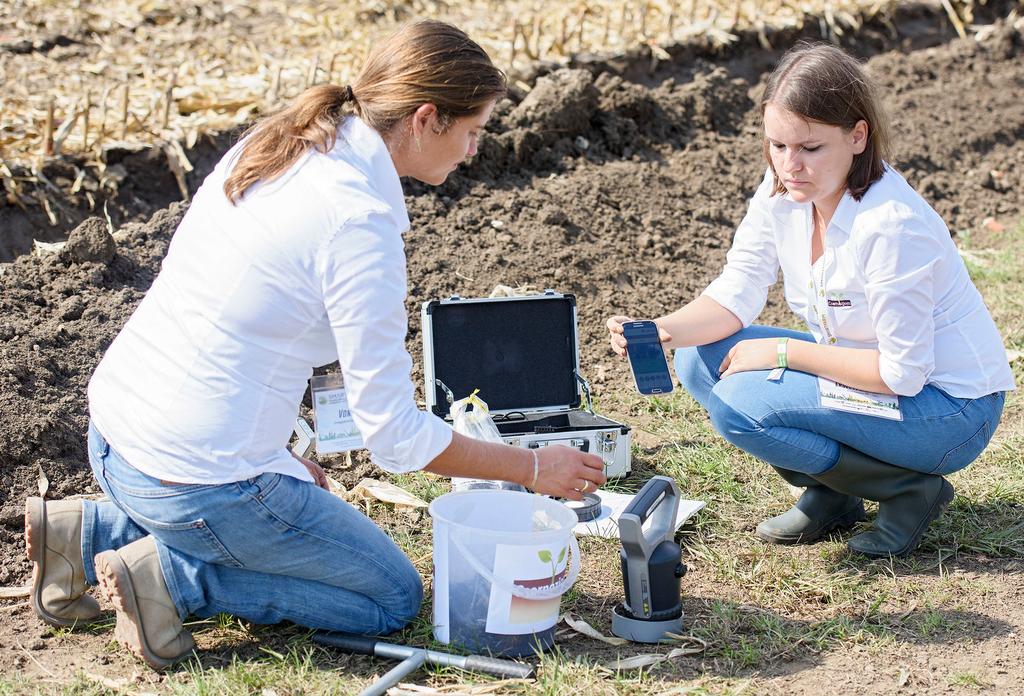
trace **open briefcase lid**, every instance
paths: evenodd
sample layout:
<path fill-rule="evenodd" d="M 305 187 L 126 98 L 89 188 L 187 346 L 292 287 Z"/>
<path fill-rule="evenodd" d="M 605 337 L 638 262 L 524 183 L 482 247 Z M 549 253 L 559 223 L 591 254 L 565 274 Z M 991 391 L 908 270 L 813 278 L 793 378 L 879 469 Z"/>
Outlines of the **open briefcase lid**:
<path fill-rule="evenodd" d="M 547 291 L 542 294 L 507 298 L 462 299 L 456 296 L 448 300 L 424 302 L 421 313 L 424 350 L 425 395 L 428 409 L 445 418 L 450 410 L 445 386 L 456 399 L 464 398 L 476 390 L 494 414 L 516 412 L 529 413 L 564 411 L 581 405 L 575 296 Z"/>

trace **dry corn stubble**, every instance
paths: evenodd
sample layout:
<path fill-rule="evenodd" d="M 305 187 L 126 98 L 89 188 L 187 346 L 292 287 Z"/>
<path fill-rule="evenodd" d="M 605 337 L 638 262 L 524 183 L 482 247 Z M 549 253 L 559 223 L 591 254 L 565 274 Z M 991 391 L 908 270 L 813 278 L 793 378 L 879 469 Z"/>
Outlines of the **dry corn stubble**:
<path fill-rule="evenodd" d="M 808 16 L 822 15 L 822 37 L 839 36 L 894 4 L 888 0 L 804 1 L 694 0 L 690 2 L 598 0 L 553 6 L 533 0 L 524 2 L 468 0 L 446 4 L 417 0 L 405 6 L 340 2 L 262 0 L 245 4 L 207 3 L 180 8 L 142 0 L 73 4 L 47 0 L 18 0 L 0 11 L 0 74 L 6 90 L 0 108 L 0 150 L 8 163 L 35 167 L 56 150 L 100 159 L 113 140 L 154 146 L 173 139 L 191 147 L 203 134 L 227 130 L 249 121 L 257 113 L 275 109 L 311 83 L 350 81 L 372 43 L 399 23 L 416 17 L 433 16 L 458 24 L 482 44 L 499 63 L 513 74 L 538 59 L 565 61 L 572 52 L 620 52 L 646 43 L 656 59 L 668 58 L 662 47 L 701 36 L 719 46 L 730 43 L 739 29 L 802 26 Z M 971 5 L 940 0 L 952 17 L 969 19 Z M 102 94 L 102 118 L 94 118 L 92 95 Z M 108 109 L 121 117 L 116 127 L 105 122 Z"/>

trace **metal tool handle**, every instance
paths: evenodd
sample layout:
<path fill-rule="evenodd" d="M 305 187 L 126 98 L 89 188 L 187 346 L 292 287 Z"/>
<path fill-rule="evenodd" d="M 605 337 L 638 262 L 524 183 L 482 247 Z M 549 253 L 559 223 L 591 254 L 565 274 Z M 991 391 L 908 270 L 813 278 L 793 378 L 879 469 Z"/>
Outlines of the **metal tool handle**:
<path fill-rule="evenodd" d="M 426 651 L 418 650 L 379 678 L 379 679 L 361 692 L 358 696 L 384 696 L 390 688 L 394 687 L 404 678 L 421 667 L 427 659 Z"/>
<path fill-rule="evenodd" d="M 313 642 L 340 648 L 348 652 L 400 660 L 406 660 L 418 653 L 424 654 L 426 662 L 431 664 L 456 667 L 463 670 L 484 673 L 506 678 L 530 679 L 535 675 L 534 668 L 529 664 L 477 655 L 463 656 L 432 650 L 428 650 L 395 644 L 364 636 L 324 631 L 317 631 L 313 636 Z"/>
<path fill-rule="evenodd" d="M 341 633 L 322 631 L 317 631 L 312 638 L 314 643 L 340 648 L 350 653 L 368 655 L 375 655 L 375 649 L 379 641 L 376 639 L 363 636 Z"/>
<path fill-rule="evenodd" d="M 476 655 L 466 656 L 462 669 L 469 671 L 488 674 L 501 677 L 515 679 L 532 679 L 535 675 L 534 668 L 530 665 L 506 660 Z"/>

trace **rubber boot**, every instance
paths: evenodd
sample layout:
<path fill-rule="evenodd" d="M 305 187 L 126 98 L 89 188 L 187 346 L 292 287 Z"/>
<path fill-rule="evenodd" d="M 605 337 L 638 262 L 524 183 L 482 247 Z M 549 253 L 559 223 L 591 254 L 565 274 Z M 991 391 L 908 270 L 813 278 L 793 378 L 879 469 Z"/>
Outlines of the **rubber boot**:
<path fill-rule="evenodd" d="M 196 646 L 191 634 L 185 630 L 167 588 L 160 565 L 155 540 L 151 537 L 145 537 L 115 551 L 105 551 L 95 557 L 97 579 L 117 612 L 115 637 L 118 641 L 155 670 L 160 671 L 174 663 L 190 656 Z"/>
<path fill-rule="evenodd" d="M 860 498 L 837 492 L 823 485 L 809 475 L 777 467 L 773 467 L 779 475 L 791 485 L 806 488 L 796 504 L 785 513 L 761 522 L 755 532 L 758 537 L 771 543 L 785 544 L 808 543 L 819 539 L 835 529 L 849 527 L 866 518 L 863 502 Z"/>
<path fill-rule="evenodd" d="M 33 565 L 33 573 L 30 600 L 35 613 L 45 622 L 53 626 L 63 627 L 94 620 L 102 613 L 96 600 L 88 595 L 81 549 L 82 501 L 45 501 L 39 497 L 28 497 L 25 506 L 25 539 L 27 554 Z"/>
<path fill-rule="evenodd" d="M 878 515 L 871 530 L 853 537 L 847 542 L 850 550 L 871 557 L 901 557 L 910 554 L 918 545 L 929 524 L 941 515 L 944 508 L 954 499 L 954 488 L 941 476 L 920 473 L 888 464 L 848 447 L 841 446 L 839 461 L 833 468 L 814 477 L 826 486 L 879 503 Z"/>

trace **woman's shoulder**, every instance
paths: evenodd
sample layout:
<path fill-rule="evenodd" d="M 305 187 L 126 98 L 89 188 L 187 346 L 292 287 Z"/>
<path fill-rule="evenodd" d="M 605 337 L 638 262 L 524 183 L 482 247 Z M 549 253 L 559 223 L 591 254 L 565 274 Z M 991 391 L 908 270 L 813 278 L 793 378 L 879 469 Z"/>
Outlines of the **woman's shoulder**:
<path fill-rule="evenodd" d="M 871 185 L 862 197 L 858 204 L 852 232 L 856 234 L 881 234 L 914 228 L 948 236 L 949 232 L 941 218 L 924 199 L 896 169 L 887 164 L 882 177 Z"/>

